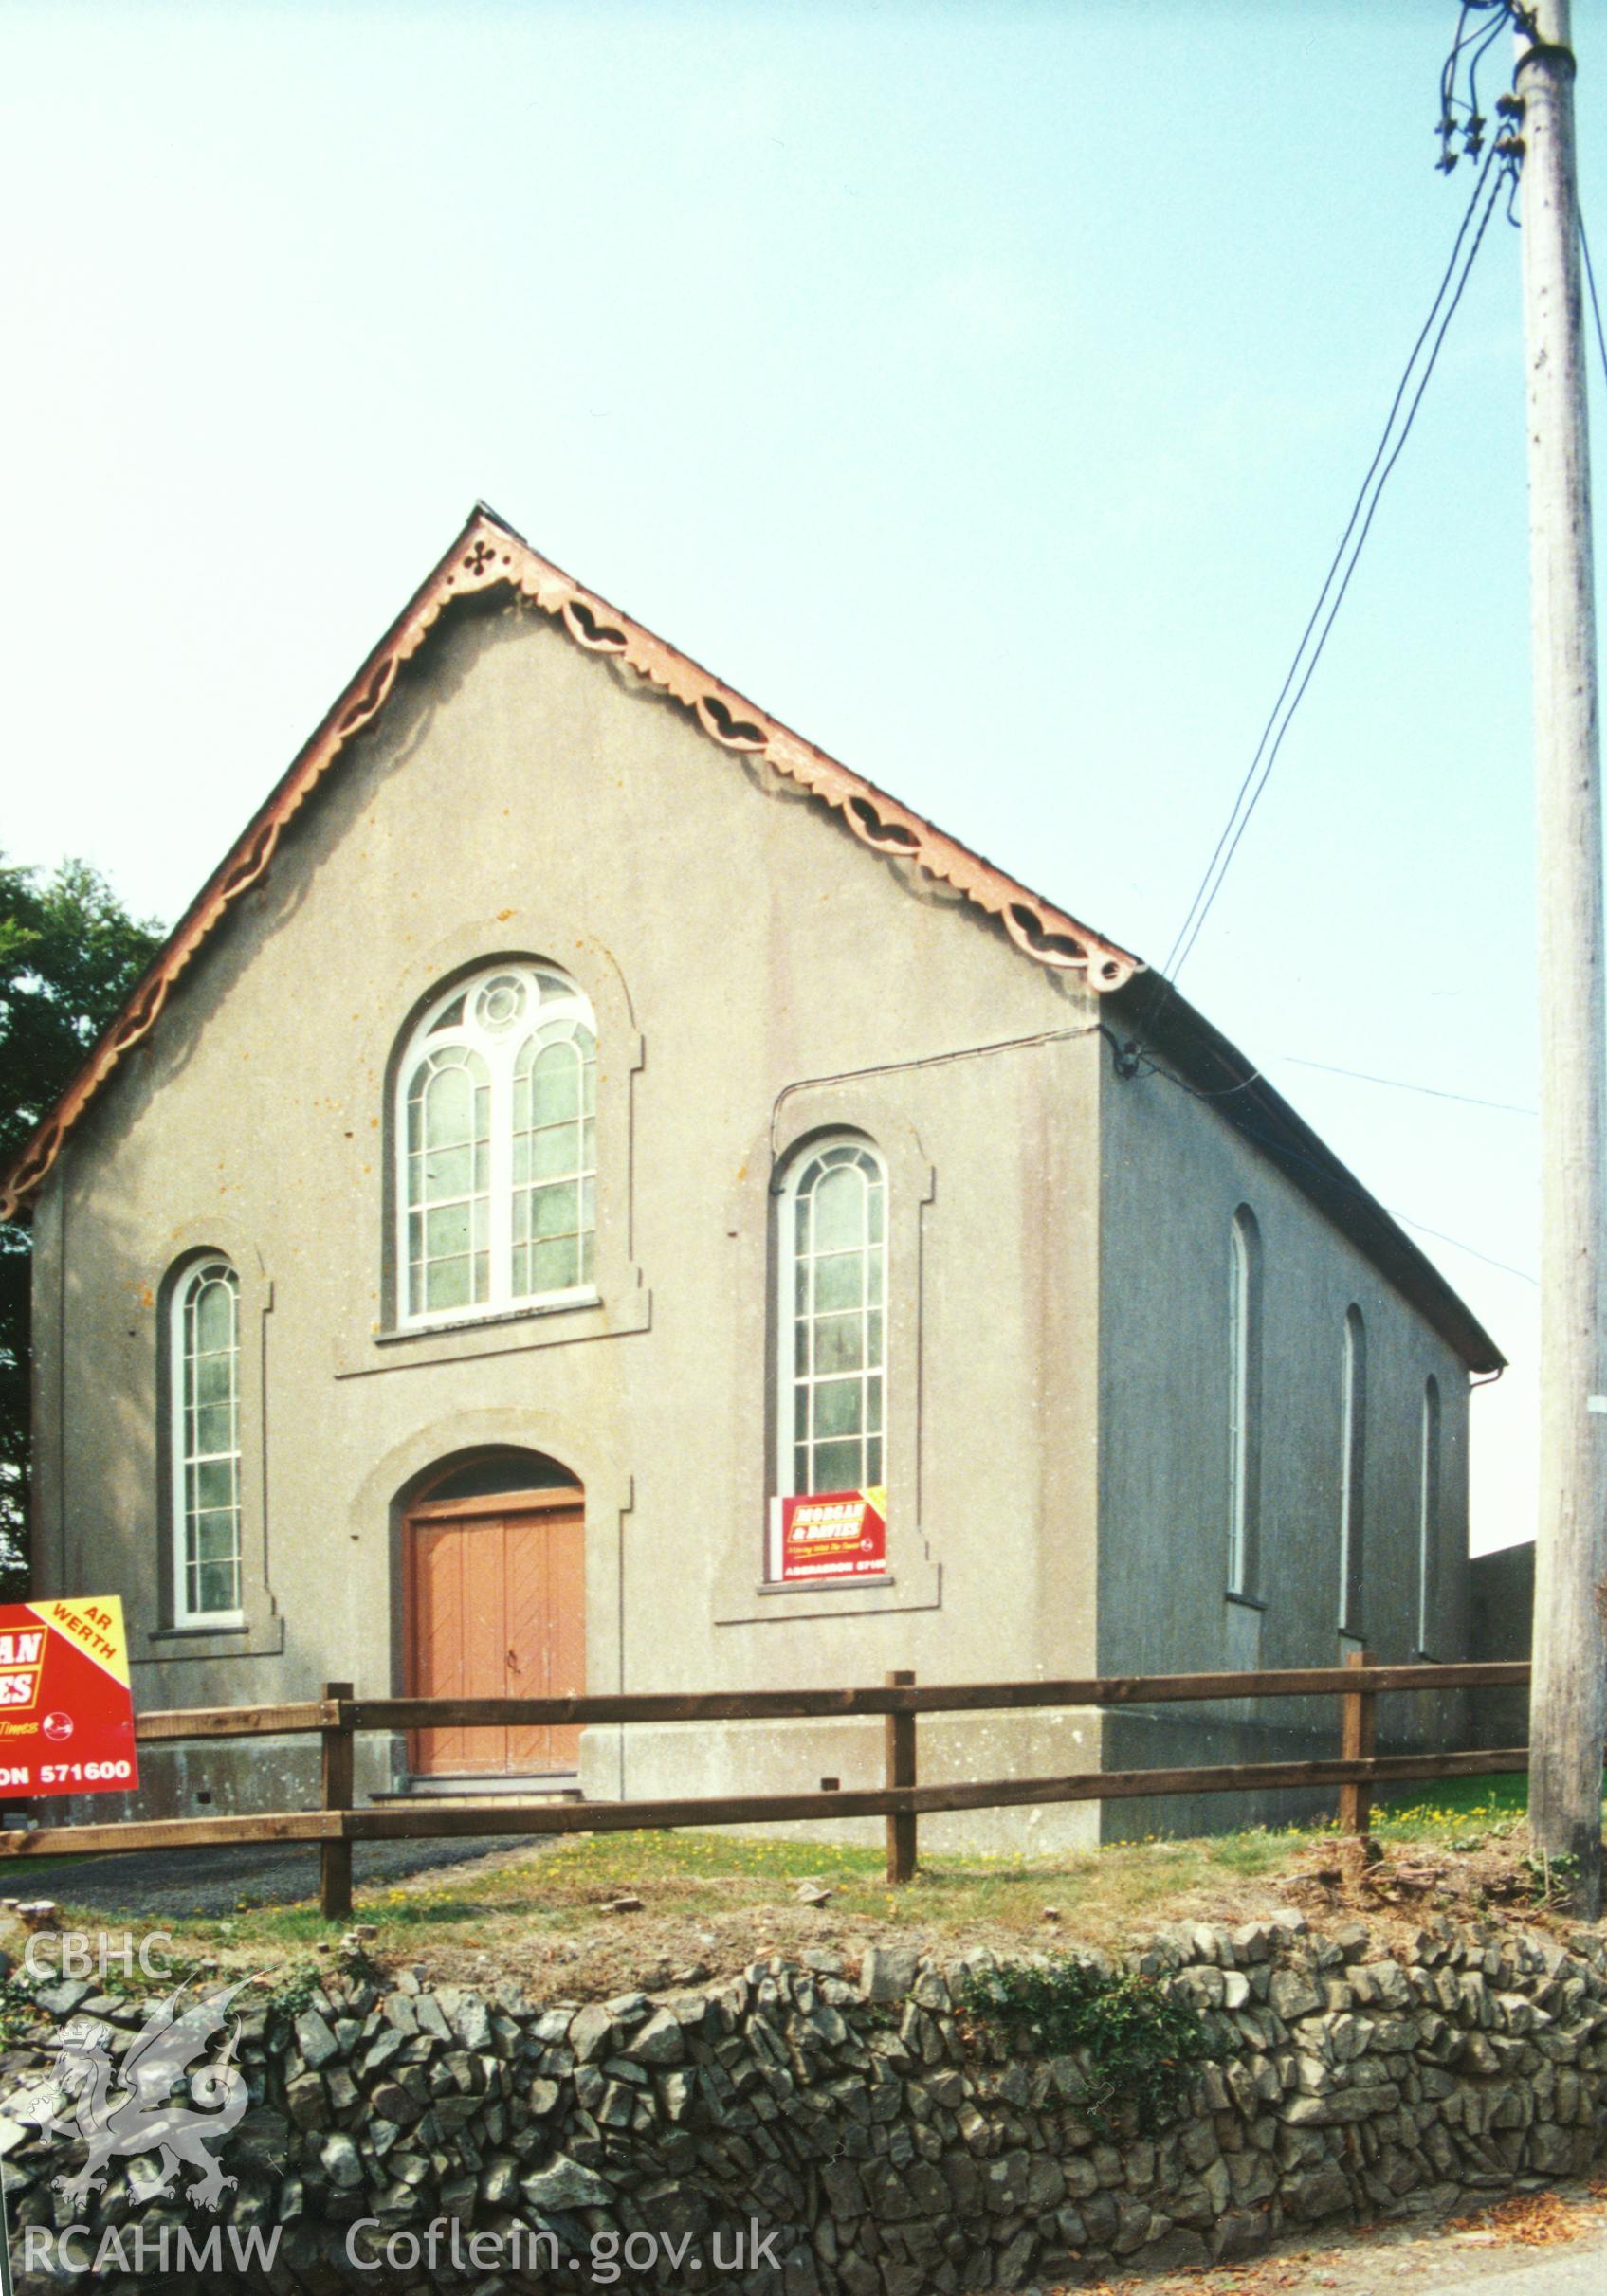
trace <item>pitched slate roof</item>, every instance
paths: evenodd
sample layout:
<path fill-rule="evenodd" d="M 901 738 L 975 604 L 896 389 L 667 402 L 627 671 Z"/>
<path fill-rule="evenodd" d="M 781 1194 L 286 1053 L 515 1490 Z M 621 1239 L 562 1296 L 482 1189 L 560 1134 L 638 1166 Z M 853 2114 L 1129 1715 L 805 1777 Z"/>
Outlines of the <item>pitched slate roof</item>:
<path fill-rule="evenodd" d="M 284 829 L 351 742 L 376 723 L 405 665 L 452 602 L 505 590 L 549 615 L 586 651 L 617 657 L 685 707 L 712 740 L 730 750 L 762 756 L 773 768 L 830 805 L 860 843 L 954 886 L 967 902 L 996 919 L 1022 955 L 1048 967 L 1080 973 L 1102 994 L 1124 985 L 1141 967 L 1139 959 L 1020 884 L 775 720 L 535 552 L 483 503 L 366 662 L 168 938 L 74 1080 L 0 1181 L 0 1219 L 12 1219 L 37 1192 L 84 1112 L 128 1053 L 152 1033 L 178 978 L 241 897 L 265 877 Z"/>

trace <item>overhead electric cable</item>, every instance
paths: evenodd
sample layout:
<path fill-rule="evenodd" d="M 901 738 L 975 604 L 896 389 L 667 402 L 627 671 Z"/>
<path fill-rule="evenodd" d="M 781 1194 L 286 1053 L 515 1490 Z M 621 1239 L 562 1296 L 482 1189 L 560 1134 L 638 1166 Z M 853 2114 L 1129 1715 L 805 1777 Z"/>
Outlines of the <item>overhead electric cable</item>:
<path fill-rule="evenodd" d="M 1380 437 L 1317 598 L 1222 831 L 1166 958 L 1146 1024 L 1153 1029 L 1213 907 L 1325 647 L 1371 530 L 1382 493 L 1405 446 L 1506 181 L 1515 190 L 1523 145 L 1510 131 L 1499 135 L 1485 156 L 1457 229 L 1444 275 L 1400 376 Z M 1441 77 L 1441 166 L 1446 172 L 1484 152 L 1487 122 L 1477 107 L 1477 70 L 1485 56 L 1508 25 L 1534 33 L 1534 21 L 1519 0 L 1463 0 L 1456 39 Z M 1283 1161 L 1313 1171 L 1330 1187 L 1492 1267 L 1534 1285 L 1534 1275 L 1390 1207 L 1273 1135 L 1260 1131 L 1239 1111 L 1233 1119 L 1239 1129 Z M 1131 1081 L 1157 1074 L 1197 1100 L 1221 1102 L 1246 1091 L 1260 1079 L 1256 1070 L 1221 1090 L 1201 1090 L 1142 1051 L 1136 1038 L 1124 1043 L 1105 1029 L 1121 1075 Z M 1516 1113 L 1534 1114 L 1529 1109 L 1302 1060 L 1298 1064 L 1381 1085 Z M 1494 108 L 1507 119 L 1520 108 L 1506 95 Z M 1592 296 L 1607 370 L 1607 347 L 1591 277 Z M 1467 98 L 1456 93 L 1466 50 Z M 1463 248 L 1477 217 L 1471 244 Z"/>
<path fill-rule="evenodd" d="M 1399 1223 L 1450 1245 L 1490 1266 L 1538 1287 L 1538 1279 L 1529 1271 L 1515 1266 L 1377 1199 L 1365 1188 L 1342 1178 L 1330 1167 L 1302 1154 L 1287 1141 L 1259 1129 L 1239 1114 L 1233 1119 L 1237 1130 L 1269 1150 L 1278 1161 L 1295 1164 L 1319 1175 L 1329 1187 L 1367 1206 L 1381 1211 Z M 1134 1078 L 1157 1075 L 1194 1099 L 1210 1102 L 1226 1097 L 1222 1093 L 1201 1090 L 1169 1068 L 1147 1059 L 1141 1067 L 1127 1073 Z M 1248 1076 L 1235 1090 L 1257 1080 Z"/>
<path fill-rule="evenodd" d="M 1539 1289 L 1539 1278 L 1531 1272 L 1499 1260 L 1455 1237 L 1429 1226 L 1398 1211 L 1394 1211 L 1391 1215 L 1405 1225 L 1468 1254 L 1483 1264 L 1517 1278 Z"/>
<path fill-rule="evenodd" d="M 1510 27 L 1532 38 L 1537 35 L 1534 15 L 1515 0 L 1463 0 L 1455 39 L 1441 74 L 1439 135 L 1441 145 L 1440 170 L 1451 173 L 1461 155 L 1452 148 L 1460 136 L 1466 156 L 1478 157 L 1487 122 L 1478 110 L 1477 77 L 1482 59 Z M 1467 97 L 1457 95 L 1464 52 L 1472 49 L 1466 66 Z"/>
<path fill-rule="evenodd" d="M 1535 1107 L 1463 1094 L 1405 1080 L 1388 1078 L 1299 1056 L 1281 1054 L 1276 1056 L 1287 1063 L 1340 1077 L 1483 1108 L 1530 1117 L 1539 1115 Z"/>
<path fill-rule="evenodd" d="M 1384 456 L 1414 372 L 1452 282 L 1484 182 L 1482 173 L 1459 225 L 1448 264 L 1426 318 L 1403 369 L 1371 463 L 1365 473 L 1324 581 L 1216 846 L 1161 970 L 1170 975 L 1175 956 L 1190 927 L 1259 767 L 1268 743 L 1350 543 L 1374 478 Z"/>
<path fill-rule="evenodd" d="M 1162 969 L 1169 982 L 1176 979 L 1198 938 L 1273 770 L 1285 739 L 1324 651 L 1365 545 L 1384 488 L 1404 448 L 1492 215 L 1503 176 L 1490 177 L 1498 160 L 1511 164 L 1504 139 L 1490 146 L 1458 232 L 1451 268 L 1457 274 L 1447 301 L 1444 281 L 1397 392 L 1382 440 L 1360 489 L 1347 527 L 1221 837 Z M 1379 465 L 1422 342 L 1432 328 L 1434 336 L 1397 437 Z M 1484 205 L 1471 244 L 1458 267 L 1457 252 L 1481 198 Z M 1307 655 L 1308 641 L 1320 619 L 1321 627 Z"/>
<path fill-rule="evenodd" d="M 1604 330 L 1601 310 L 1582 212 L 1580 215 L 1580 242 L 1584 272 L 1603 371 L 1603 379 L 1607 383 L 1607 330 Z"/>

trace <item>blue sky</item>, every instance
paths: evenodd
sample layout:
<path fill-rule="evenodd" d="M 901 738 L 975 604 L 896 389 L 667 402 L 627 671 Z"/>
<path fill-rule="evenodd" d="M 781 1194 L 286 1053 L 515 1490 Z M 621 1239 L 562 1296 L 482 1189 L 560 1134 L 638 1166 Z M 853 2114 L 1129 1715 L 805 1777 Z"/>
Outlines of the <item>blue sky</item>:
<path fill-rule="evenodd" d="M 2 372 L 9 784 L 0 834 L 20 860 L 83 853 L 139 908 L 175 915 L 479 496 L 555 558 L 826 747 L 1131 948 L 1163 957 L 1248 761 L 1447 255 L 1470 182 L 1434 173 L 1437 75 L 1457 15 L 1453 0 L 908 6 L 271 5 L 10 3 L 0 113 L 0 194 L 12 220 Z M 1534 1119 L 1327 1076 L 1296 1057 L 1533 1108 L 1535 926 L 1518 233 L 1493 227 L 1337 632 L 1183 983 L 1393 1208 L 1460 1241 L 1421 1240 L 1514 1357 L 1507 1381 L 1475 1399 L 1475 1544 L 1530 1530 L 1536 1292 L 1462 1248 L 1533 1272 L 1538 1139 Z M 1607 43 L 1588 14 L 1580 27 L 1585 204 L 1607 261 L 1607 142 L 1590 136 Z"/>

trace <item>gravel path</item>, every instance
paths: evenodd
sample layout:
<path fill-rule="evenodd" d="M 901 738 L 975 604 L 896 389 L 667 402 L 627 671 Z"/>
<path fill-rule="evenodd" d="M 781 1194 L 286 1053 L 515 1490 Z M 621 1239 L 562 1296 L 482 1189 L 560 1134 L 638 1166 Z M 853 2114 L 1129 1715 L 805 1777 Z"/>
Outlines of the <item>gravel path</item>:
<path fill-rule="evenodd" d="M 242 1898 L 256 1905 L 283 1905 L 316 1899 L 319 1872 L 317 1846 L 247 1845 L 186 1852 L 170 1851 L 19 1862 L 8 1870 L 7 1890 L 24 1898 L 56 1898 L 65 1904 L 129 1919 L 225 1916 L 235 1912 Z M 505 1836 L 442 1841 L 356 1844 L 354 1850 L 354 1878 L 358 1891 L 460 1866 L 509 1846 Z"/>

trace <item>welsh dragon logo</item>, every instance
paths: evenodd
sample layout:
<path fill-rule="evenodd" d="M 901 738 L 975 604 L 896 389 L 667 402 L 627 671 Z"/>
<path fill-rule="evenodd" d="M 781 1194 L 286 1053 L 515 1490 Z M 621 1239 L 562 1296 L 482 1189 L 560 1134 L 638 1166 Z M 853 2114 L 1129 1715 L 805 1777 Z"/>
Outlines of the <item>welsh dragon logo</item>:
<path fill-rule="evenodd" d="M 88 2155 L 78 2175 L 57 2177 L 54 2187 L 75 2207 L 106 2185 L 105 2170 L 115 2155 L 160 2154 L 160 2181 L 142 2197 L 168 2196 L 183 2163 L 199 2174 L 185 2189 L 191 2202 L 213 2211 L 237 2179 L 226 2176 L 206 2147 L 232 2132 L 248 2106 L 247 2086 L 234 2060 L 239 2035 L 237 2019 L 220 2053 L 207 2063 L 216 2036 L 230 2023 L 226 2012 L 247 1979 L 230 1989 L 216 1988 L 185 2003 L 183 1983 L 154 2010 L 120 2059 L 110 2051 L 111 2029 L 96 2018 L 75 2014 L 61 2030 L 52 2083 L 44 2091 L 13 2102 L 8 2108 L 15 2119 L 35 2121 L 45 2135 L 82 2137 Z"/>

